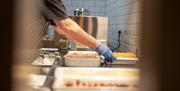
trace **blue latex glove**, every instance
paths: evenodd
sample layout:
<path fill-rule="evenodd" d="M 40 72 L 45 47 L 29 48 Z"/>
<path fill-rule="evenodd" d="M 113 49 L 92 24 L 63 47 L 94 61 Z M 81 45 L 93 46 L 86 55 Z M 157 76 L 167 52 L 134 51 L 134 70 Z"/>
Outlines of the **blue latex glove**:
<path fill-rule="evenodd" d="M 96 51 L 101 55 L 103 56 L 105 61 L 108 62 L 112 63 L 115 59 L 116 61 L 116 58 L 112 55 L 112 51 L 107 47 L 102 44 L 100 44 L 95 48 L 95 52 Z"/>

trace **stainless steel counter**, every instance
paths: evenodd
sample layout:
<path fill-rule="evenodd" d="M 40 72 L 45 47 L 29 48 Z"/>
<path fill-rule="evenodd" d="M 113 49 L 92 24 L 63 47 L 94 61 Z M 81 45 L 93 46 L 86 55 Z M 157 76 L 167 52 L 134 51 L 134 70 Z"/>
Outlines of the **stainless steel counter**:
<path fill-rule="evenodd" d="M 45 67 L 47 66 L 40 66 L 42 75 L 46 75 L 46 78 L 42 86 L 38 88 L 37 87 L 37 91 L 39 89 L 41 91 L 54 91 L 53 87 L 53 83 L 54 83 L 57 77 L 55 75 L 55 70 L 58 69 L 56 68 L 61 69 L 61 67 L 67 69 L 71 68 L 71 69 L 74 67 L 66 67 L 64 63 L 64 55 L 68 52 L 65 50 L 61 50 L 60 53 L 61 59 L 57 60 L 55 60 L 54 64 L 51 66 Z M 101 63 L 101 65 L 100 66 L 95 68 L 95 69 L 112 69 L 110 68 L 115 69 L 125 69 L 127 68 L 138 69 L 138 65 L 136 63 L 136 65 L 118 64 L 111 64 Z M 129 90 L 125 89 L 123 90 L 122 88 L 122 91 L 136 91 L 134 90 Z M 63 90 L 64 91 L 74 91 L 71 89 L 65 89 L 67 90 Z M 94 68 L 95 67 L 82 67 L 86 69 L 90 68 Z M 95 90 L 90 90 L 93 91 L 99 91 L 101 90 L 93 89 Z M 102 90 L 105 91 L 112 91 L 112 88 L 111 90 Z M 74 68 L 78 68 L 80 67 L 76 67 Z M 58 91 L 62 91 L 62 90 L 58 90 Z M 115 89 L 113 90 L 114 91 L 115 91 Z"/>

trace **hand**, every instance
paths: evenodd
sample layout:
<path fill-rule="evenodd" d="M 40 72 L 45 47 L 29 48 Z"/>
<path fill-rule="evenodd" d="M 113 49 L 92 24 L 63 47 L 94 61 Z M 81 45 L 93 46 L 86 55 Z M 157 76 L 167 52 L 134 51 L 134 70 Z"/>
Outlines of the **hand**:
<path fill-rule="evenodd" d="M 111 63 L 115 60 L 117 59 L 112 55 L 112 51 L 107 47 L 102 44 L 99 44 L 95 49 L 98 53 L 104 57 L 104 60 Z"/>

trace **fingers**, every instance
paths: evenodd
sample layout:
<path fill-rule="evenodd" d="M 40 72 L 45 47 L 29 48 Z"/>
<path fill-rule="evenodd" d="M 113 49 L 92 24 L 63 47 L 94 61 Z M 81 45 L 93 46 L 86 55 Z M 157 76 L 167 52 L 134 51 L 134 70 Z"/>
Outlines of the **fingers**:
<path fill-rule="evenodd" d="M 107 51 L 102 55 L 104 56 L 104 60 L 107 62 L 108 62 L 112 63 L 115 59 L 116 61 L 116 59 L 111 52 Z"/>

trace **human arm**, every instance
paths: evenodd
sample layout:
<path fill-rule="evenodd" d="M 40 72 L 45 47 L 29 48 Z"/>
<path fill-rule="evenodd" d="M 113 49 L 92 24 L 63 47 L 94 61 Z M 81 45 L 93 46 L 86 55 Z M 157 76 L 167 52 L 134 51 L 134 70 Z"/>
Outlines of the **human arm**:
<path fill-rule="evenodd" d="M 68 16 L 65 9 L 64 5 L 61 0 L 42 0 L 45 2 L 43 2 L 45 7 L 43 9 L 44 13 L 47 14 L 48 19 L 52 19 L 56 25 L 56 31 L 63 34 L 67 37 L 84 45 L 88 46 L 96 51 L 101 55 L 103 55 L 106 61 L 111 62 L 115 59 L 114 58 L 111 51 L 108 47 L 103 45 L 93 37 L 84 31 L 78 24 L 68 17 Z"/>
<path fill-rule="evenodd" d="M 106 60 L 108 62 L 113 62 L 114 59 L 115 61 L 115 56 L 114 58 L 110 49 L 99 42 L 93 37 L 87 33 L 77 24 L 72 20 L 69 18 L 66 19 L 62 20 L 54 20 L 56 24 L 56 30 L 58 33 L 62 33 L 63 34 L 67 37 L 80 43 L 84 45 L 88 46 L 96 51 L 105 58 L 103 59 Z"/>
<path fill-rule="evenodd" d="M 60 19 L 54 20 L 55 23 L 57 28 L 56 28 L 57 30 L 56 31 L 60 33 L 61 32 L 65 33 L 63 34 L 65 35 L 73 40 L 74 40 L 82 44 L 91 47 L 89 48 L 93 48 L 97 47 L 97 46 L 99 42 L 93 37 L 87 33 L 75 22 L 71 19 L 69 18 L 67 18 L 62 20 Z"/>

